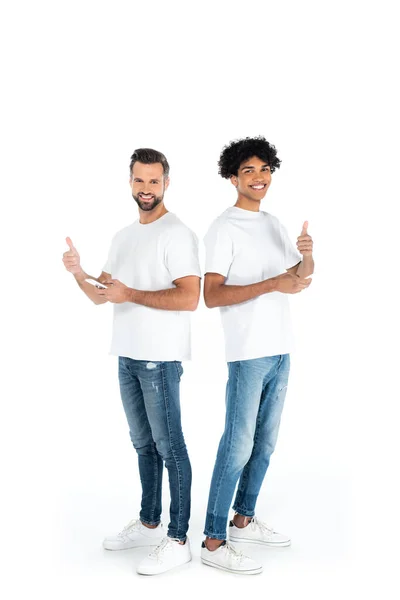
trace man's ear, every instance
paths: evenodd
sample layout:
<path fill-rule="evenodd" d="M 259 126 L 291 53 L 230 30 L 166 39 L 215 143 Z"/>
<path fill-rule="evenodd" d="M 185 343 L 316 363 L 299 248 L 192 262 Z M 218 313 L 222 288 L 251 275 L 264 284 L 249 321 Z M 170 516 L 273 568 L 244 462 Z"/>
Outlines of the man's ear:
<path fill-rule="evenodd" d="M 233 174 L 230 178 L 231 183 L 237 188 L 238 186 L 238 177 L 234 175 Z"/>
<path fill-rule="evenodd" d="M 166 190 L 168 188 L 170 181 L 170 180 L 169 176 L 167 176 L 164 181 L 164 189 Z"/>

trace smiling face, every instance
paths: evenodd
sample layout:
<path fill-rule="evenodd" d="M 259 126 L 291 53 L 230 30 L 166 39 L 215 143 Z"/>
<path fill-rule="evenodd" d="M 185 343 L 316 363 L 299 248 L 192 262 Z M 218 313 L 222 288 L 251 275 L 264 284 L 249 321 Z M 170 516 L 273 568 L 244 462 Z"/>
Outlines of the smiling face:
<path fill-rule="evenodd" d="M 231 181 L 238 191 L 238 202 L 245 205 L 256 203 L 258 206 L 266 194 L 271 181 L 271 173 L 270 166 L 262 160 L 255 156 L 241 163 L 239 167 L 237 176 L 231 176 Z"/>
<path fill-rule="evenodd" d="M 163 167 L 161 163 L 145 164 L 136 161 L 133 166 L 130 181 L 132 192 L 132 196 L 137 203 L 140 209 L 147 212 L 151 211 L 163 201 L 164 193 L 169 184 L 169 177 L 164 177 Z"/>

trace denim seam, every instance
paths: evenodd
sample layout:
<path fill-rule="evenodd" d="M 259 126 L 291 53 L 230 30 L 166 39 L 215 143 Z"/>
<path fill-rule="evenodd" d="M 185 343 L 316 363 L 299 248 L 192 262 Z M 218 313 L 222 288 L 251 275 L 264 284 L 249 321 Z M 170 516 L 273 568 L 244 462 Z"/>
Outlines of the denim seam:
<path fill-rule="evenodd" d="M 121 377 L 122 371 L 129 372 L 127 373 L 131 376 L 130 372 L 128 370 L 122 357 L 119 357 L 118 370 L 118 377 L 119 381 L 121 381 Z"/>
<path fill-rule="evenodd" d="M 233 509 L 243 516 L 247 516 L 249 517 L 254 516 L 255 512 L 249 510 L 245 507 L 242 507 L 243 499 L 244 479 L 243 484 L 239 490 L 239 502 L 235 502 Z M 260 405 L 257 417 L 257 422 L 253 446 L 252 454 L 248 462 L 250 462 L 259 436 L 261 419 L 260 417 L 261 405 L 261 400 Z M 283 361 L 284 355 L 280 355 L 280 359 L 277 368 L 276 373 L 268 381 L 263 387 L 263 393 L 267 384 L 272 381 L 276 377 L 278 377 L 281 365 Z M 287 387 L 287 381 L 284 385 L 277 390 L 277 396 L 278 398 L 284 388 Z M 247 469 L 245 474 L 243 470 L 242 477 L 247 475 Z M 246 464 L 245 470 L 247 466 Z"/>
<path fill-rule="evenodd" d="M 278 375 L 279 371 L 279 367 L 281 363 L 279 362 L 277 366 L 276 365 L 276 370 L 267 380 L 266 382 L 264 379 L 263 383 L 263 386 L 262 393 L 267 385 Z M 269 372 L 268 374 L 270 374 Z"/>
<path fill-rule="evenodd" d="M 145 524 L 150 525 L 156 525 L 156 526 L 161 522 L 160 520 L 156 522 L 154 521 L 148 521 L 140 517 L 140 521 Z"/>
<path fill-rule="evenodd" d="M 151 517 L 153 521 L 154 519 L 154 515 L 157 502 L 157 496 L 159 481 L 159 473 L 157 455 L 155 444 L 153 446 L 153 450 L 154 474 L 154 478 L 155 482 L 153 498 L 152 504 Z"/>
<path fill-rule="evenodd" d="M 151 428 L 150 429 L 150 434 L 153 440 L 152 452 L 153 460 L 153 476 L 155 484 L 154 485 L 154 490 L 153 494 L 151 510 L 150 509 L 151 521 L 149 524 L 154 524 L 155 509 L 157 504 L 157 497 L 159 481 L 159 473 L 156 446 L 152 435 Z M 143 390 L 142 388 L 142 393 L 144 393 Z M 140 378 L 139 381 L 140 383 Z M 150 427 L 150 423 L 149 426 Z"/>
<path fill-rule="evenodd" d="M 242 504 L 242 501 L 244 493 L 243 493 L 247 483 L 248 477 L 248 465 L 251 461 L 259 436 L 261 421 L 260 415 L 261 407 L 261 403 L 262 395 L 261 395 L 259 407 L 257 414 L 255 434 L 254 435 L 253 445 L 251 455 L 242 472 L 242 484 L 238 490 L 240 499 L 240 502 L 236 502 L 232 509 L 237 510 L 238 504 Z M 245 508 L 246 512 L 249 511 Z M 248 514 L 243 516 L 249 516 Z"/>
<path fill-rule="evenodd" d="M 223 534 L 215 533 L 211 530 L 209 529 L 204 529 L 203 534 L 210 538 L 221 540 L 225 540 L 226 538 L 226 533 Z"/>
<path fill-rule="evenodd" d="M 229 448 L 225 464 L 220 475 L 216 488 L 216 492 L 213 509 L 211 513 L 212 515 L 212 527 L 214 527 L 215 513 L 215 507 L 217 504 L 221 488 L 221 483 L 227 469 L 228 464 L 232 453 L 232 440 L 234 436 L 236 423 L 237 409 L 237 403 L 239 382 L 240 370 L 240 362 L 237 369 L 236 382 L 236 401 L 235 406 L 234 417 L 232 421 L 232 430 L 228 447 Z"/>
<path fill-rule="evenodd" d="M 142 519 L 142 512 L 143 506 L 140 512 L 140 520 L 150 525 L 158 524 L 161 521 L 155 522 L 154 517 L 155 510 L 157 503 L 157 499 L 158 483 L 159 479 L 157 453 L 155 446 L 154 440 L 153 440 L 152 453 L 154 461 L 154 465 L 153 476 L 155 484 L 151 507 L 149 512 L 151 520 L 149 521 Z M 136 373 L 132 371 L 131 366 L 134 360 L 127 357 L 119 357 L 119 378 L 121 382 L 120 374 L 121 370 L 125 371 L 125 372 L 129 378 L 137 378 L 139 382 L 140 387 L 142 388 L 140 379 Z M 150 428 L 150 436 L 152 439 L 152 433 Z M 142 393 L 143 395 L 143 388 Z"/>
<path fill-rule="evenodd" d="M 177 534 L 178 538 L 178 532 L 180 532 L 182 515 L 182 491 L 181 472 L 179 462 L 176 458 L 176 454 L 173 446 L 172 439 L 170 423 L 169 405 L 169 401 L 168 394 L 166 389 L 165 378 L 164 365 L 165 364 L 161 363 L 161 372 L 163 385 L 164 407 L 165 405 L 167 423 L 169 438 L 170 445 L 172 453 L 175 463 L 178 475 L 178 488 L 179 504 L 178 511 Z"/>

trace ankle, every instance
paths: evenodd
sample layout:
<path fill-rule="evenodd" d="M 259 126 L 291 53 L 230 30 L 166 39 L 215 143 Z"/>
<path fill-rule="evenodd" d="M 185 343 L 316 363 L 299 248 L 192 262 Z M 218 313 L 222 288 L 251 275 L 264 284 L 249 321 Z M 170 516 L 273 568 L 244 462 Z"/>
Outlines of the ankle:
<path fill-rule="evenodd" d="M 152 525 L 145 523 L 141 521 L 141 524 L 147 528 L 152 529 L 154 529 L 158 527 L 158 523 L 157 525 Z"/>
<path fill-rule="evenodd" d="M 210 551 L 214 551 L 216 550 L 223 544 L 224 540 L 221 540 L 213 538 L 206 537 L 204 541 L 205 547 Z"/>
<path fill-rule="evenodd" d="M 239 528 L 243 528 L 247 526 L 251 521 L 253 517 L 249 517 L 235 513 L 233 520 L 234 525 Z"/>

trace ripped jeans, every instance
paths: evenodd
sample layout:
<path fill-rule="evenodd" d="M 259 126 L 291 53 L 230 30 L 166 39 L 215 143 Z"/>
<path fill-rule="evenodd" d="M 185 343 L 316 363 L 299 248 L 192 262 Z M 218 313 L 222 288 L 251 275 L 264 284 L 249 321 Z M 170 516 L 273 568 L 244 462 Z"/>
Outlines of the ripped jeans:
<path fill-rule="evenodd" d="M 226 392 L 226 414 L 225 429 L 220 442 L 210 488 L 204 534 L 209 537 L 224 540 L 226 536 L 227 519 L 236 484 L 239 480 L 233 508 L 239 514 L 251 517 L 255 515 L 255 507 L 259 492 L 270 461 L 270 457 L 275 448 L 288 381 L 290 365 L 289 354 L 274 356 L 228 363 L 229 375 Z"/>
<path fill-rule="evenodd" d="M 182 540 L 186 538 L 190 513 L 191 467 L 182 431 L 179 392 L 180 379 L 183 372 L 182 364 L 178 361 L 158 362 L 135 360 L 119 356 L 119 379 L 121 396 L 129 427 L 131 440 L 138 455 L 139 470 L 142 489 L 141 511 L 139 517 L 142 522 L 155 526 L 160 522 L 162 505 L 162 478 L 164 461 L 168 472 L 170 492 L 170 522 L 168 528 L 168 536 Z"/>

